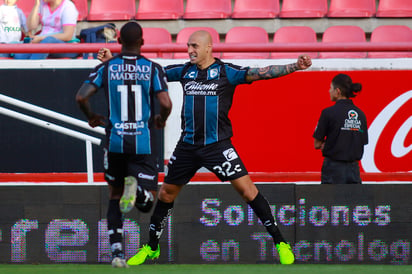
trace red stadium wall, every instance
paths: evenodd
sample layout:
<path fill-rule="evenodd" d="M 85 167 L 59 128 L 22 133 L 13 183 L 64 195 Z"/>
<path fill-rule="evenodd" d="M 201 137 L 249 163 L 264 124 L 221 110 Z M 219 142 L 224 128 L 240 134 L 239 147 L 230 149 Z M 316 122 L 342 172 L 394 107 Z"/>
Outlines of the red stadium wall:
<path fill-rule="evenodd" d="M 366 114 L 368 120 L 370 144 L 365 147 L 365 154 L 361 164 L 363 172 L 367 174 L 403 172 L 407 175 L 411 175 L 412 140 L 411 127 L 411 94 L 412 86 L 409 82 L 412 72 L 410 59 L 393 59 L 381 61 L 361 59 L 337 60 L 315 60 L 310 70 L 296 73 L 276 79 L 255 82 L 249 85 L 238 86 L 234 96 L 234 100 L 230 115 L 233 125 L 234 134 L 233 141 L 249 171 L 253 173 L 316 173 L 320 171 L 323 158 L 320 151 L 314 149 L 312 135 L 322 109 L 333 104 L 330 100 L 328 92 L 331 80 L 337 73 L 342 72 L 349 74 L 355 82 L 363 83 L 363 91 L 353 100 Z M 4 81 L 0 93 L 80 119 L 85 120 L 74 101 L 74 94 L 92 67 L 99 63 L 94 60 L 44 60 L 41 64 L 24 61 L 0 60 L 0 67 Z M 67 137 L 0 115 L 0 143 L 2 148 L 0 181 L 4 181 L 5 173 L 85 172 L 84 143 L 79 141 L 68 141 Z M 165 131 L 165 147 L 164 158 L 166 162 L 170 156 L 180 132 L 180 120 L 181 86 L 177 83 L 171 83 L 169 87 L 174 106 Z M 294 60 L 227 60 L 239 65 L 258 66 L 290 63 Z M 101 147 L 93 147 L 95 172 L 101 172 Z M 160 64 L 166 65 L 186 60 L 158 60 Z M 102 104 L 98 104 L 99 111 L 104 111 L 105 102 L 101 93 Z M 22 73 L 32 81 L 19 81 Z M 263 181 L 279 181 L 271 176 Z M 43 85 L 42 79 L 49 79 L 49 85 Z M 12 163 L 22 168 L 14 169 Z M 22 142 L 22 136 L 28 136 Z M 60 93 L 55 93 L 58 86 Z M 313 181 L 312 177 L 304 180 Z M 61 82 L 67 83 L 62 87 Z"/>
<path fill-rule="evenodd" d="M 331 80 L 340 71 L 310 71 L 308 72 L 298 72 L 281 78 L 256 82 L 249 85 L 242 85 L 237 88 L 233 105 L 230 115 L 234 129 L 233 141 L 245 163 L 249 171 L 278 172 L 301 172 L 320 171 L 323 158 L 320 151 L 314 149 L 312 136 L 322 109 L 332 105 L 328 93 Z M 368 168 L 361 167 L 367 172 L 403 172 L 411 170 L 412 155 L 411 150 L 412 143 L 411 124 L 408 120 L 411 116 L 412 103 L 411 96 L 407 94 L 398 109 L 385 115 L 383 111 L 391 102 L 398 98 L 412 89 L 412 84 L 406 79 L 411 79 L 412 71 L 344 71 L 352 77 L 354 82 L 360 82 L 363 87 L 362 92 L 354 99 L 354 103 L 360 107 L 367 115 L 370 142 L 367 146 L 362 164 Z M 399 150 L 405 155 L 395 156 L 391 145 L 397 133 L 404 142 L 397 144 Z M 385 116 L 383 120 L 375 121 L 380 113 Z M 374 163 L 378 170 L 370 170 Z M 377 138 L 376 144 L 370 141 Z M 374 126 L 373 133 L 369 127 Z M 404 136 L 402 137 L 401 128 Z"/>

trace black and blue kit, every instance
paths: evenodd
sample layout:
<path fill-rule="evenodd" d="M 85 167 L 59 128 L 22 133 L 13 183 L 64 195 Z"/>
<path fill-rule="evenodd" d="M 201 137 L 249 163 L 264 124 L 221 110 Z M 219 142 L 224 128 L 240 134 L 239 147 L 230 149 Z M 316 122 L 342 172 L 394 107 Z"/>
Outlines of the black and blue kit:
<path fill-rule="evenodd" d="M 217 59 L 212 65 L 202 70 L 195 65 L 190 63 L 167 66 L 165 69 L 168 82 L 179 81 L 183 89 L 183 103 L 181 115 L 182 125 L 182 133 L 178 144 L 169 162 L 168 172 L 164 182 L 174 184 L 186 184 L 193 176 L 200 167 L 205 167 L 216 174 L 222 181 L 235 179 L 246 175 L 247 171 L 230 140 L 233 134 L 232 127 L 228 114 L 232 104 L 234 92 L 237 85 L 246 83 L 246 75 L 249 68 L 226 63 Z"/>
<path fill-rule="evenodd" d="M 106 130 L 106 148 L 108 152 L 108 162 L 105 160 L 106 179 L 110 183 L 120 183 L 125 176 L 132 175 L 139 179 L 152 181 L 156 180 L 157 188 L 157 169 L 151 153 L 151 120 L 154 114 L 153 100 L 156 93 L 168 90 L 164 70 L 160 65 L 140 55 L 122 53 L 96 67 L 90 74 L 86 82 L 94 85 L 98 88 L 103 88 L 107 99 L 109 121 Z M 122 170 L 121 159 L 129 164 Z M 111 158 L 116 159 L 111 164 Z M 155 187 L 147 187 L 152 190 Z"/>

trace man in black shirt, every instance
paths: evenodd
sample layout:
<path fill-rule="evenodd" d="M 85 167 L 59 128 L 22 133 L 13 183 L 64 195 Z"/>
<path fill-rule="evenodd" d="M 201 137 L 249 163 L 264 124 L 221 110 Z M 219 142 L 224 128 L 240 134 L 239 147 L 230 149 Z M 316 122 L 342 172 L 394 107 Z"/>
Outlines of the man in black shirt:
<path fill-rule="evenodd" d="M 325 158 L 322 166 L 321 179 L 321 184 L 361 184 L 359 165 L 359 161 L 362 157 L 364 149 L 364 145 L 368 144 L 368 137 L 366 117 L 362 110 L 355 106 L 350 98 L 356 97 L 356 93 L 361 92 L 362 86 L 358 83 L 352 83 L 350 76 L 343 74 L 338 74 L 332 81 L 329 92 L 331 100 L 336 104 L 323 110 L 319 119 L 317 126 L 313 135 L 314 139 L 314 148 L 322 150 L 322 154 Z"/>

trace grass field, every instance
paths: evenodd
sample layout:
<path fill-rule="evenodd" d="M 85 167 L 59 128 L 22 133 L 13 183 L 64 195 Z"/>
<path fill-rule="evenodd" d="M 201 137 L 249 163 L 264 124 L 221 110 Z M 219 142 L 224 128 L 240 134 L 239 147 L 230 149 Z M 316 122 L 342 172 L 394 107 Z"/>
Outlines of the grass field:
<path fill-rule="evenodd" d="M 109 264 L 105 265 L 67 264 L 51 265 L 53 264 L 35 265 L 0 264 L 0 274 L 17 273 L 21 274 L 30 273 L 34 273 L 38 274 L 51 273 L 58 274 L 62 273 L 81 274 L 129 273 L 148 274 L 159 274 L 157 273 L 178 274 L 186 273 L 195 274 L 201 273 L 214 274 L 242 274 L 265 273 L 269 273 L 288 274 L 292 273 L 305 274 L 360 274 L 387 274 L 412 273 L 412 265 L 333 265 L 297 264 L 288 266 L 280 265 L 252 265 L 248 264 L 212 265 L 190 265 L 176 264 L 160 265 L 154 264 L 135 267 L 131 267 L 127 269 L 114 269 Z"/>

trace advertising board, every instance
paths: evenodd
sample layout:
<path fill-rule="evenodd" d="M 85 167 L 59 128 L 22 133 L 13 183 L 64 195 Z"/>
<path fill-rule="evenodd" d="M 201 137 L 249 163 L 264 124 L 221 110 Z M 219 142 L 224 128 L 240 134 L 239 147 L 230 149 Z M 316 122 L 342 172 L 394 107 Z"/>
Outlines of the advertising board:
<path fill-rule="evenodd" d="M 265 183 L 257 185 L 261 192 L 267 197 L 280 229 L 293 246 L 297 263 L 398 264 L 410 264 L 410 245 L 412 238 L 412 213 L 411 189 L 409 184 L 377 185 L 342 185 L 338 186 L 282 184 Z M 103 185 L 40 185 L 2 186 L 0 196 L 0 263 L 108 263 L 111 259 L 106 222 L 107 188 Z M 271 238 L 253 212 L 241 199 L 230 184 L 220 183 L 190 184 L 184 189 L 176 202 L 173 214 L 169 218 L 161 239 L 161 256 L 157 263 L 203 264 L 234 263 L 280 263 Z M 150 214 L 141 214 L 134 210 L 126 216 L 124 226 L 125 240 L 124 244 L 126 257 L 134 255 L 141 244 L 147 241 Z"/>

